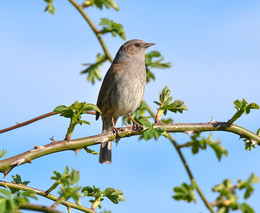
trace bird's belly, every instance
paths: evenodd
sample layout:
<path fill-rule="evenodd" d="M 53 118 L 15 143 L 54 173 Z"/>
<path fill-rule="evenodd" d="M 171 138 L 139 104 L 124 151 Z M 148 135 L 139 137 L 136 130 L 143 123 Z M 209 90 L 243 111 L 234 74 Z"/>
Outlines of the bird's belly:
<path fill-rule="evenodd" d="M 133 112 L 134 112 L 139 105 L 142 99 L 144 91 L 145 84 L 136 80 L 131 82 L 127 81 L 127 83 L 118 85 L 118 88 L 116 93 L 111 97 L 116 105 L 115 109 L 116 109 L 113 114 L 117 117 L 122 116 L 124 116 Z"/>

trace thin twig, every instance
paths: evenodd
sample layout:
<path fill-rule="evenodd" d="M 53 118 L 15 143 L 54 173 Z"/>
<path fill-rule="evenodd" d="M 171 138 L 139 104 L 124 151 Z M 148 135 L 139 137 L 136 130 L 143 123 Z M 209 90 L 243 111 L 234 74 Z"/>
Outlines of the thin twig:
<path fill-rule="evenodd" d="M 50 113 L 47 113 L 32 119 L 21 123 L 19 123 L 13 126 L 0 130 L 0 134 L 5 132 L 10 131 L 23 126 L 27 125 L 42 119 L 47 117 L 51 117 L 50 116 L 58 114 L 59 113 L 52 112 L 48 112 Z M 94 115 L 97 114 L 93 111 L 87 111 L 83 114 L 90 114 Z"/>
<path fill-rule="evenodd" d="M 203 193 L 202 192 L 193 175 L 190 168 L 189 168 L 188 164 L 185 159 L 184 156 L 181 151 L 180 148 L 175 140 L 172 136 L 173 135 L 169 134 L 169 139 L 175 148 L 179 156 L 180 157 L 183 164 L 191 182 L 193 182 L 192 181 L 196 183 L 196 189 L 199 195 L 210 212 L 214 213 L 214 211 L 211 205 L 207 200 Z M 156 119 L 156 115 L 153 111 L 143 99 L 143 103 L 145 103 L 147 107 L 147 109 L 150 115 L 155 119 Z"/>
<path fill-rule="evenodd" d="M 70 3 L 76 8 L 86 21 L 89 25 L 95 34 L 101 45 L 105 54 L 111 63 L 113 60 L 113 59 L 107 48 L 107 47 L 99 32 L 97 28 L 90 18 L 89 17 L 84 10 L 85 9 L 74 0 L 69 0 Z"/>
<path fill-rule="evenodd" d="M 50 213 L 62 213 L 62 212 L 53 208 L 45 206 L 33 204 L 27 203 L 23 203 L 25 204 L 20 204 L 19 207 L 19 209 L 31 210 L 43 212 Z"/>
<path fill-rule="evenodd" d="M 43 191 L 35 188 L 29 187 L 24 185 L 18 184 L 2 181 L 0 181 L 0 186 L 4 187 L 5 188 L 9 187 L 10 188 L 17 189 L 25 191 L 33 191 L 37 194 L 43 197 L 45 197 L 56 202 L 59 198 L 53 195 L 48 194 L 48 195 Z M 61 204 L 65 206 L 68 206 L 72 208 L 80 210 L 84 212 L 91 213 L 96 213 L 96 212 L 90 209 L 83 206 L 77 205 L 77 204 L 66 201 L 62 201 Z"/>

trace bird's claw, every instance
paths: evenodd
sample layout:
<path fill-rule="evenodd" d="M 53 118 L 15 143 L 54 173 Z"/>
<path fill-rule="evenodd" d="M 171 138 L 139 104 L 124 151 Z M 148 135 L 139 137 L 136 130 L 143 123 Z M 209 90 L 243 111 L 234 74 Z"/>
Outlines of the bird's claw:
<path fill-rule="evenodd" d="M 140 131 L 144 129 L 144 127 L 136 122 L 133 122 L 133 130 L 136 131 Z"/>
<path fill-rule="evenodd" d="M 119 135 L 120 128 L 115 128 L 114 126 L 113 130 L 113 134 L 114 132 L 116 134 L 116 138 L 115 139 L 116 145 L 117 145 L 121 137 Z"/>

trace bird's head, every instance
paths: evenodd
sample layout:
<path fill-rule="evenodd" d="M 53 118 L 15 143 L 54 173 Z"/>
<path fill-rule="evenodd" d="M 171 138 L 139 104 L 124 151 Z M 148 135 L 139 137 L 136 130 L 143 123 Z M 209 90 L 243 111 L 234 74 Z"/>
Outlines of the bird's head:
<path fill-rule="evenodd" d="M 115 57 L 121 57 L 125 59 L 125 60 L 128 58 L 138 58 L 144 60 L 145 56 L 145 53 L 147 49 L 151 46 L 155 45 L 155 43 L 147 43 L 141 40 L 137 39 L 133 39 L 124 43 L 119 50 L 117 56 Z"/>

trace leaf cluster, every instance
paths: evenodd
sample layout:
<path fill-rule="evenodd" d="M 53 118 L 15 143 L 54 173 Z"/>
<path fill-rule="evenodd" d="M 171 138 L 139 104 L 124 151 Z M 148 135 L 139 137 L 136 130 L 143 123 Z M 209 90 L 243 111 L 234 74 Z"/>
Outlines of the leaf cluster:
<path fill-rule="evenodd" d="M 32 191 L 20 191 L 19 189 L 11 188 L 10 187 L 10 191 L 6 189 L 2 189 L 1 187 L 0 192 L 0 212 L 3 213 L 15 212 L 19 212 L 19 205 L 24 204 L 30 203 L 30 199 L 33 198 L 33 199 L 37 199 L 36 193 Z M 22 181 L 20 176 L 18 175 L 14 176 L 12 176 L 13 180 L 12 183 L 20 184 L 22 185 L 26 185 L 30 182 L 28 181 Z"/>
<path fill-rule="evenodd" d="M 252 184 L 255 184 L 259 182 L 259 178 L 255 174 L 251 174 L 251 175 L 247 180 L 243 181 L 239 179 L 237 184 L 233 185 L 232 181 L 229 179 L 225 179 L 221 184 L 217 185 L 212 188 L 212 191 L 220 193 L 219 194 L 219 195 L 214 203 L 214 204 L 218 209 L 217 213 L 225 213 L 230 211 L 228 210 L 239 210 L 244 213 L 254 213 L 254 210 L 246 203 L 245 202 L 241 203 L 238 202 L 237 190 L 241 190 L 245 189 L 244 195 L 244 199 L 246 199 L 250 197 L 254 191 L 254 188 Z"/>
<path fill-rule="evenodd" d="M 179 100 L 176 100 L 172 102 L 172 97 L 170 97 L 170 90 L 166 85 L 159 94 L 159 101 L 155 101 L 153 102 L 159 106 L 156 117 L 156 121 L 157 123 L 161 120 L 162 114 L 166 115 L 168 110 L 175 113 L 180 112 L 178 113 L 183 113 L 184 110 L 188 110 L 183 101 Z"/>
<path fill-rule="evenodd" d="M 119 8 L 117 4 L 116 4 L 114 0 L 87 0 L 81 5 L 85 8 L 90 6 L 92 7 L 96 6 L 98 9 L 102 10 L 104 5 L 107 9 L 108 9 L 112 8 L 117 11 L 119 10 Z"/>
<path fill-rule="evenodd" d="M 228 156 L 228 152 L 224 147 L 220 145 L 222 143 L 218 140 L 220 139 L 214 140 L 212 140 L 213 136 L 212 132 L 207 138 L 203 137 L 202 138 L 199 134 L 195 133 L 190 137 L 192 141 L 187 142 L 184 146 L 185 147 L 191 147 L 191 150 L 193 154 L 197 154 L 201 148 L 201 150 L 206 150 L 208 145 L 210 147 L 214 150 L 214 151 L 219 161 L 220 161 L 223 155 L 227 157 Z"/>
<path fill-rule="evenodd" d="M 59 185 L 60 185 L 60 189 L 58 192 L 60 196 L 59 197 L 58 201 L 55 202 L 58 203 L 59 203 L 64 200 L 69 200 L 67 199 L 72 198 L 79 206 L 80 204 L 80 197 L 82 197 L 81 193 L 80 192 L 81 187 L 76 185 L 75 185 L 79 180 L 79 171 L 78 171 L 74 169 L 73 168 L 71 172 L 69 172 L 69 168 L 67 165 L 62 175 L 61 173 L 60 173 L 56 171 L 53 172 L 54 174 L 55 175 L 50 178 L 57 181 L 45 192 L 49 193 L 53 190 Z"/>
<path fill-rule="evenodd" d="M 3 158 L 7 152 L 7 150 L 3 149 L 4 150 L 0 150 L 0 158 Z"/>
<path fill-rule="evenodd" d="M 48 11 L 49 13 L 53 15 L 56 9 L 53 5 L 53 1 L 55 0 L 44 0 L 47 4 L 46 8 L 45 8 L 44 12 Z"/>
<path fill-rule="evenodd" d="M 196 189 L 197 185 L 195 181 L 192 181 L 190 185 L 189 185 L 186 183 L 181 183 L 183 184 L 179 187 L 174 187 L 174 189 L 173 189 L 175 193 L 176 194 L 171 197 L 175 199 L 176 200 L 183 200 L 188 202 L 189 203 L 193 201 L 196 203 L 195 194 L 194 190 Z"/>
<path fill-rule="evenodd" d="M 101 55 L 99 52 L 96 57 L 96 63 L 90 64 L 92 63 L 86 63 L 82 65 L 88 66 L 82 72 L 81 70 L 81 74 L 87 74 L 87 81 L 92 83 L 93 84 L 94 84 L 96 79 L 100 81 L 102 78 L 100 71 L 100 67 L 107 59 L 106 55 Z"/>
<path fill-rule="evenodd" d="M 61 105 L 57 107 L 52 112 L 59 113 L 61 114 L 59 115 L 68 118 L 70 118 L 70 122 L 68 130 L 66 135 L 66 139 L 69 140 L 71 136 L 76 125 L 78 124 L 82 125 L 83 124 L 90 124 L 89 122 L 81 119 L 81 115 L 87 112 L 88 111 L 95 111 L 101 113 L 101 112 L 97 106 L 93 104 L 91 104 L 84 102 L 80 103 L 77 101 L 75 101 L 72 105 L 68 107 L 64 105 Z"/>
<path fill-rule="evenodd" d="M 164 58 L 159 51 L 152 51 L 145 55 L 145 61 L 147 78 L 147 82 L 149 82 L 152 80 L 150 79 L 155 80 L 155 76 L 154 75 L 151 71 L 151 69 L 155 68 L 158 69 L 164 69 L 172 67 L 170 62 L 163 62 Z M 153 60 L 156 58 L 158 60 Z"/>
<path fill-rule="evenodd" d="M 245 143 L 244 142 L 245 148 L 248 152 L 248 149 L 250 151 L 253 149 L 251 148 L 256 148 L 256 146 L 254 145 L 258 144 L 259 146 L 259 144 L 254 142 L 252 139 L 244 138 L 243 140 Z M 260 135 L 260 128 L 259 128 L 256 133 L 259 137 Z"/>
<path fill-rule="evenodd" d="M 243 101 L 238 100 L 234 101 L 235 108 L 234 106 L 234 108 L 238 110 L 237 111 L 233 116 L 228 122 L 230 124 L 234 123 L 238 118 L 242 116 L 242 114 L 249 114 L 252 108 L 253 109 L 259 109 L 259 105 L 255 104 L 257 103 L 252 103 L 248 104 L 248 102 L 244 99 L 241 100 Z"/>
<path fill-rule="evenodd" d="M 83 192 L 84 196 L 92 197 L 95 198 L 88 201 L 92 203 L 92 209 L 94 209 L 97 207 L 101 208 L 101 206 L 100 202 L 104 200 L 104 197 L 106 197 L 112 202 L 115 204 L 118 204 L 120 200 L 124 202 L 125 200 L 121 191 L 113 188 L 106 188 L 105 190 L 101 191 L 100 188 L 96 188 L 95 186 L 92 187 L 88 186 L 87 186 L 82 189 L 82 194 Z"/>
<path fill-rule="evenodd" d="M 106 18 L 101 18 L 101 20 L 99 24 L 100 26 L 104 26 L 103 27 L 100 31 L 101 34 L 111 33 L 113 37 L 117 37 L 115 36 L 117 35 L 123 39 L 124 41 L 126 38 L 125 32 L 122 25 L 117 23 L 112 20 L 110 20 Z"/>
<path fill-rule="evenodd" d="M 158 137 L 162 135 L 167 138 L 168 138 L 168 133 L 164 130 L 162 130 L 162 129 L 158 127 L 159 128 L 154 128 L 154 124 L 153 124 L 148 120 L 144 118 L 140 119 L 139 121 L 146 129 L 142 131 L 142 135 L 141 136 L 143 137 L 140 137 L 146 139 L 144 140 L 149 140 L 153 138 L 158 139 Z"/>

